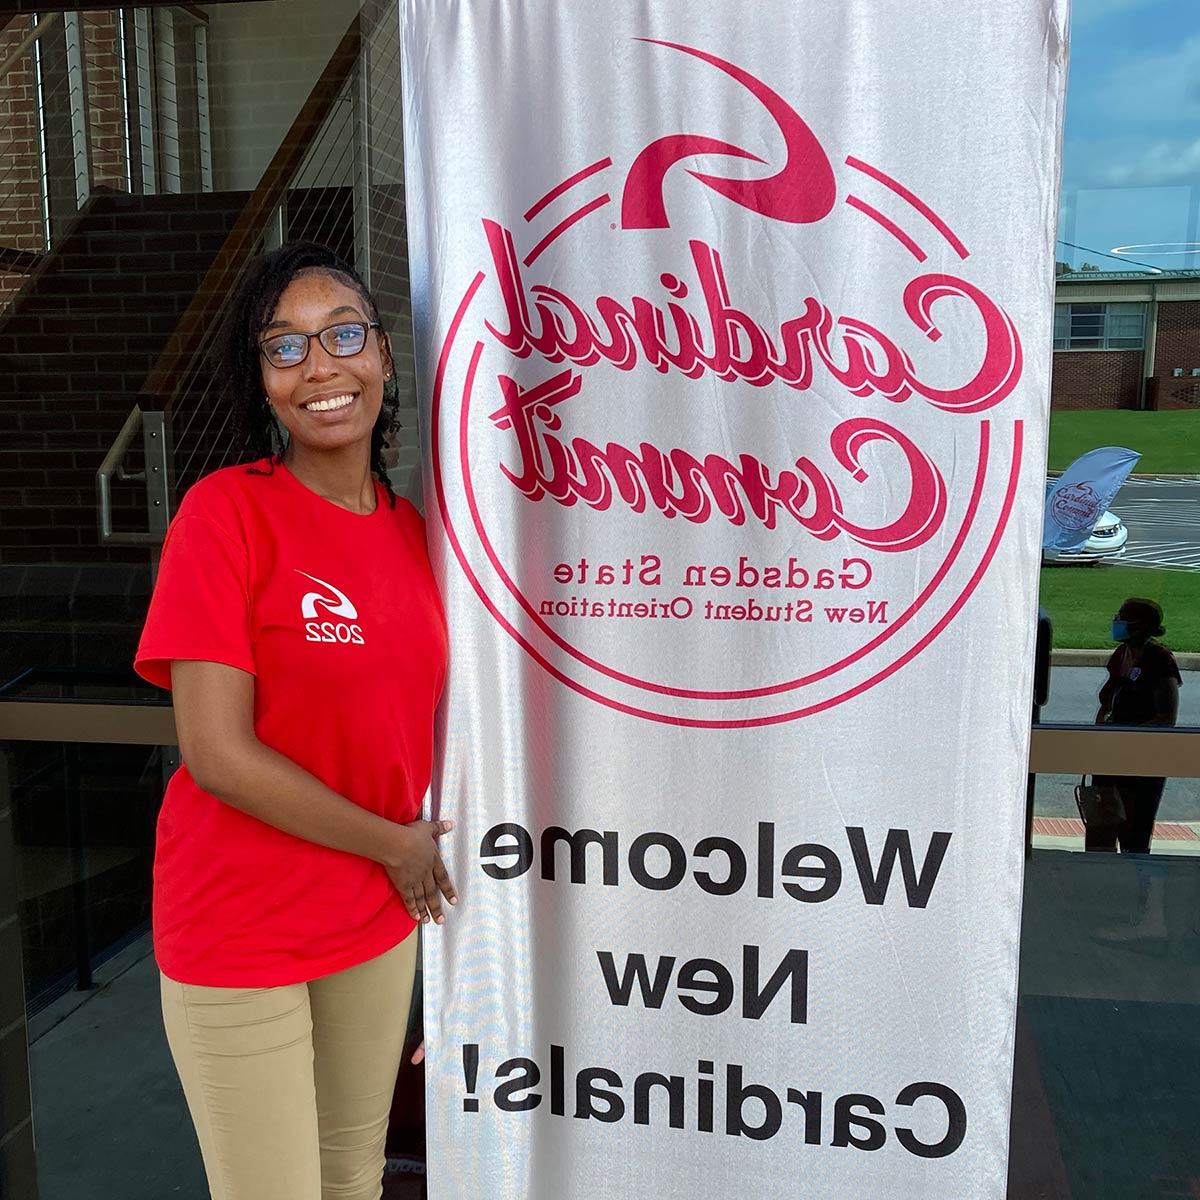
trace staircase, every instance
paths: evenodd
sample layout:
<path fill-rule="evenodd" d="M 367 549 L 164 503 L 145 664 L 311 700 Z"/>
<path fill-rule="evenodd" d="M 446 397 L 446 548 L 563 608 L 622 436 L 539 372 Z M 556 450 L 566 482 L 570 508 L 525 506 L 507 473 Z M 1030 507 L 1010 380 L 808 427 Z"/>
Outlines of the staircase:
<path fill-rule="evenodd" d="M 223 310 L 253 254 L 288 237 L 326 241 L 353 262 L 358 243 L 356 122 L 363 113 L 350 102 L 363 47 L 358 18 L 350 25 L 253 191 L 149 191 L 131 138 L 127 173 L 99 150 L 110 132 L 97 117 L 83 143 L 64 113 L 73 86 L 65 69 L 52 76 L 53 48 L 30 35 L 81 40 L 87 52 L 87 108 L 106 111 L 121 100 L 102 59 L 103 37 L 117 28 L 115 14 L 48 14 L 36 28 L 29 17 L 16 17 L 0 34 L 0 103 L 23 115 L 0 145 L 0 325 L 0 462 L 0 683 L 30 667 L 117 671 L 130 663 L 150 591 L 158 532 L 146 533 L 151 501 L 142 474 L 142 434 L 134 408 L 159 413 L 172 449 L 161 511 L 170 512 L 196 477 L 239 458 L 211 352 Z M 31 130 L 46 127 L 54 181 L 41 188 L 39 205 L 54 203 L 50 250 L 27 210 Z M 135 546 L 102 537 L 98 529 L 97 474 L 124 429 L 134 434 L 111 477 L 111 526 L 141 539 Z M 403 455 L 408 477 L 416 470 L 416 425 L 409 419 Z M 12 244 L 14 196 L 30 234 L 20 246 Z M 71 169 L 84 159 L 94 177 L 83 181 Z M 32 87 L 39 60 L 41 92 Z M 380 219 L 380 233 L 395 229 Z M 86 197 L 76 208 L 76 188 Z"/>
<path fill-rule="evenodd" d="M 245 205 L 247 194 L 132 195 L 95 191 L 68 236 L 29 279 L 0 320 L 0 375 L 10 384 L 0 399 L 0 500 L 8 511 L 0 529 L 0 564 L 31 562 L 145 562 L 144 550 L 96 544 L 95 470 L 115 439 L 159 356 Z M 146 520 L 144 490 L 130 487 L 117 494 L 114 516 L 116 526 L 135 527 Z"/>

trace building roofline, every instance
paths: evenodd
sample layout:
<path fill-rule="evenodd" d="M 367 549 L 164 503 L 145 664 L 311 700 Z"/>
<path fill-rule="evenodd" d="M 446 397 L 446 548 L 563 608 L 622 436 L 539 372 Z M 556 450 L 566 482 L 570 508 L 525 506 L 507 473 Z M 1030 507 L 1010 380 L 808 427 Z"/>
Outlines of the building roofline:
<path fill-rule="evenodd" d="M 1174 280 L 1200 280 L 1200 269 L 1185 269 L 1183 270 L 1165 270 L 1161 272 L 1141 271 L 1103 271 L 1067 272 L 1056 276 L 1056 284 L 1065 283 L 1113 283 L 1128 282 L 1133 283 L 1160 282 Z"/>

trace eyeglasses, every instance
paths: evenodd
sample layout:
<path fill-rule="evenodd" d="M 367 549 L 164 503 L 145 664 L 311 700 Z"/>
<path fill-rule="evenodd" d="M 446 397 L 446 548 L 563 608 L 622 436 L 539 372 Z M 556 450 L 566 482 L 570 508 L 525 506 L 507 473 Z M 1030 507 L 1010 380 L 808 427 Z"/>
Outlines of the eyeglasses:
<path fill-rule="evenodd" d="M 381 328 L 380 322 L 345 322 L 335 324 L 313 333 L 288 332 L 265 339 L 259 345 L 260 351 L 270 364 L 278 368 L 286 368 L 301 364 L 308 356 L 311 338 L 315 337 L 329 354 L 336 357 L 348 357 L 361 353 L 366 343 L 367 331 L 371 329 L 377 330 Z"/>

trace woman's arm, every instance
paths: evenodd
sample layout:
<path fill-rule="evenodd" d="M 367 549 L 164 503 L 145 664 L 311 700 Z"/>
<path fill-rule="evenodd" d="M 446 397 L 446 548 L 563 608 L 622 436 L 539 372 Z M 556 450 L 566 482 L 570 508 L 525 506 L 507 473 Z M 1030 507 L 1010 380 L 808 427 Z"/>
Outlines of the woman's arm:
<path fill-rule="evenodd" d="M 288 833 L 323 846 L 368 858 L 384 865 L 415 919 L 442 921 L 441 895 L 453 905 L 457 897 L 437 850 L 437 838 L 450 829 L 452 823 L 418 821 L 404 826 L 371 812 L 337 793 L 290 759 L 262 743 L 253 732 L 254 678 L 245 671 L 219 663 L 176 660 L 170 664 L 175 717 L 182 758 L 197 785 L 226 803 Z"/>
<path fill-rule="evenodd" d="M 1173 726 L 1177 723 L 1179 703 L 1179 684 L 1175 677 L 1164 677 L 1155 687 L 1153 691 L 1155 714 L 1149 724 L 1160 726 Z"/>

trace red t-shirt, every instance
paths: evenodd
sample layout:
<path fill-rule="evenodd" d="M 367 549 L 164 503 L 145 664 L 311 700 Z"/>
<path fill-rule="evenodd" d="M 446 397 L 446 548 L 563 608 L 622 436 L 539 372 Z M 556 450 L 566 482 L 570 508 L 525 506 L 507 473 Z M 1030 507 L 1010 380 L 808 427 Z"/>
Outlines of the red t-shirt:
<path fill-rule="evenodd" d="M 446 675 L 447 631 L 426 551 L 422 520 L 412 505 L 399 499 L 393 509 L 377 484 L 377 507 L 370 516 L 351 513 L 307 490 L 286 468 L 266 462 L 217 470 L 190 489 L 169 529 L 135 665 L 155 685 L 169 688 L 172 659 L 225 663 L 255 675 L 255 735 L 355 803 L 398 823 L 416 819 L 430 780 L 434 713 Z M 368 960 L 401 942 L 415 926 L 383 867 L 370 859 L 320 846 L 276 829 L 199 789 L 184 764 L 170 779 L 159 818 L 154 873 L 153 927 L 156 958 L 163 973 L 178 982 L 210 986 L 267 987 L 310 980 Z"/>

